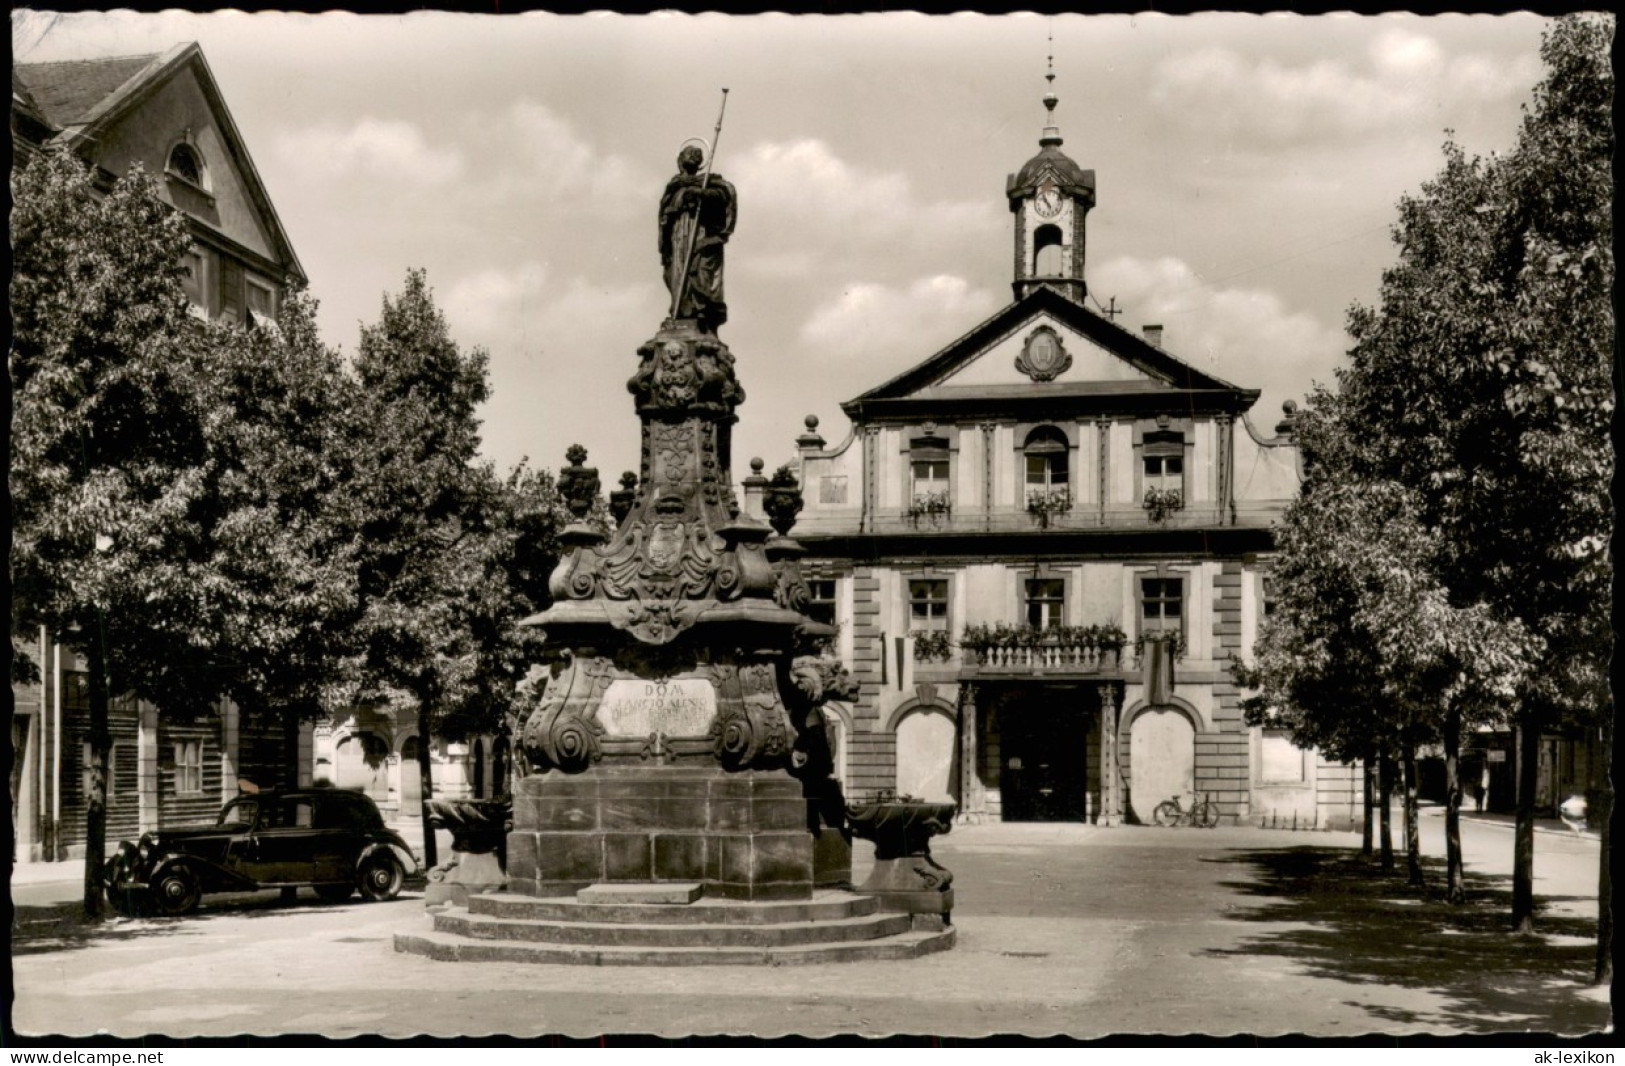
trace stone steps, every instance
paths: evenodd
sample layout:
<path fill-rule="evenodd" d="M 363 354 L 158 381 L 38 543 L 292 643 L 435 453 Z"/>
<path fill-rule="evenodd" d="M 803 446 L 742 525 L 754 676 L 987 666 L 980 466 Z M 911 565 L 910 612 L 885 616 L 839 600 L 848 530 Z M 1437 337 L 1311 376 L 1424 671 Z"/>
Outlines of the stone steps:
<path fill-rule="evenodd" d="M 864 960 L 907 959 L 952 947 L 956 932 L 938 916 L 884 910 L 876 897 L 839 890 L 816 890 L 809 899 L 794 901 L 753 901 L 700 897 L 689 903 L 627 901 L 676 899 L 689 893 L 657 887 L 599 884 L 580 891 L 576 896 L 534 897 L 509 892 L 471 895 L 467 907 L 449 906 L 432 913 L 432 930 L 395 936 L 396 950 L 445 961 L 498 961 L 579 965 L 786 965 Z"/>
<path fill-rule="evenodd" d="M 875 914 L 880 906 L 874 897 L 833 890 L 814 891 L 811 900 L 755 902 L 704 898 L 689 904 L 610 904 L 582 902 L 577 897 L 534 897 L 506 893 L 470 895 L 467 910 L 474 915 L 521 920 L 635 924 L 765 925 L 783 923 L 829 921 Z"/>
<path fill-rule="evenodd" d="M 460 908 L 451 908 L 433 916 L 434 930 L 484 941 L 517 941 L 565 946 L 593 946 L 645 948 L 725 947 L 730 948 L 775 948 L 845 942 L 872 941 L 908 932 L 913 927 L 909 915 L 897 913 L 875 914 L 826 920 L 746 924 L 649 922 L 644 924 L 588 922 L 563 920 L 506 919 L 470 913 Z"/>
<path fill-rule="evenodd" d="M 729 965 L 799 965 L 840 962 L 911 959 L 951 948 L 956 936 L 955 929 L 925 925 L 882 939 L 770 947 L 697 946 L 693 947 L 575 946 L 509 941 L 480 940 L 437 930 L 418 934 L 396 934 L 395 949 L 441 961 L 474 962 L 516 962 L 533 964 L 663 966 Z"/>

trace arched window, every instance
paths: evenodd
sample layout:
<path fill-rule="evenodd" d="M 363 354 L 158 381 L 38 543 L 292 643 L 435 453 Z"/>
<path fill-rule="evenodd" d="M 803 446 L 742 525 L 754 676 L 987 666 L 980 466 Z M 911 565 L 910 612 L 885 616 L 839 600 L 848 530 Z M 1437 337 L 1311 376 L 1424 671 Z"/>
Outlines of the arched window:
<path fill-rule="evenodd" d="M 1042 426 L 1033 430 L 1028 436 L 1023 449 L 1025 468 L 1025 482 L 1029 493 L 1066 491 L 1069 485 L 1068 444 L 1066 436 L 1054 426 Z"/>
<path fill-rule="evenodd" d="M 170 173 L 199 188 L 207 188 L 205 167 L 200 153 L 191 145 L 184 141 L 175 145 L 170 152 L 167 168 Z"/>
<path fill-rule="evenodd" d="M 1033 275 L 1040 277 L 1058 277 L 1064 275 L 1064 256 L 1062 244 L 1062 234 L 1060 228 L 1054 225 L 1044 225 L 1035 229 L 1033 241 L 1034 254 Z"/>

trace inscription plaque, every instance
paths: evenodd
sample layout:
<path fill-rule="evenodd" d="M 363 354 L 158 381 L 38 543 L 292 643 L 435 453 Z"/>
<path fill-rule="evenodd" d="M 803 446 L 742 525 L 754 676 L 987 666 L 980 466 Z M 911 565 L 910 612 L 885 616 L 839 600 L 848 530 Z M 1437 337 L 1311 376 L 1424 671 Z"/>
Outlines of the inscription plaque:
<path fill-rule="evenodd" d="M 669 737 L 705 737 L 716 714 L 716 692 L 711 682 L 703 679 L 690 678 L 660 681 L 617 679 L 609 685 L 600 702 L 597 718 L 611 736 L 647 736 L 655 733 Z"/>

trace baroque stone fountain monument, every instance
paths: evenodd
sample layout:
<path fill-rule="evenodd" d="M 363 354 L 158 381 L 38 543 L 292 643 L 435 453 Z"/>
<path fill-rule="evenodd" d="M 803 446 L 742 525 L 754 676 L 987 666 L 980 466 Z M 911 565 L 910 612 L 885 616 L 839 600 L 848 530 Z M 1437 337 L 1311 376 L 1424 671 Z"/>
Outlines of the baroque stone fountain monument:
<path fill-rule="evenodd" d="M 803 615 L 809 593 L 799 570 L 800 547 L 787 536 L 795 508 L 778 508 L 773 526 L 742 509 L 731 479 L 731 431 L 744 396 L 732 354 L 716 333 L 724 322 L 723 249 L 736 224 L 736 191 L 705 165 L 699 148 L 685 146 L 660 204 L 660 246 L 672 313 L 640 348 L 629 387 L 641 425 L 641 475 L 611 496 L 619 525 L 607 537 L 586 520 L 600 484 L 576 448 L 558 481 L 576 519 L 562 534 L 566 553 L 550 581 L 554 605 L 522 623 L 541 627 L 554 654 L 545 693 L 518 731 L 525 774 L 514 784 L 504 892 L 477 894 L 434 914 L 431 934 L 397 936 L 396 948 L 442 958 L 609 964 L 772 963 L 908 957 L 951 947 L 950 891 L 922 903 L 851 892 L 851 834 L 820 704 L 855 697 L 855 683 L 835 660 L 806 652 L 834 631 Z"/>

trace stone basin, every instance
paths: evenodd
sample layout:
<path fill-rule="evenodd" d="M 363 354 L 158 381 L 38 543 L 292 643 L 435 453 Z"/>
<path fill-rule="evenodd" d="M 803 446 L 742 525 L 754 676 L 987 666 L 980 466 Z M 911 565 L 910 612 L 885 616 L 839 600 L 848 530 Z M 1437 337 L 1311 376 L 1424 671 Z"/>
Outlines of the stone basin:
<path fill-rule="evenodd" d="M 940 915 L 945 924 L 949 921 L 953 903 L 952 873 L 932 858 L 929 852 L 929 838 L 950 831 L 957 804 L 949 803 L 884 799 L 847 805 L 847 821 L 853 836 L 873 842 L 875 849 L 875 864 L 867 881 L 857 891 L 878 898 L 883 908 L 915 914 Z"/>

